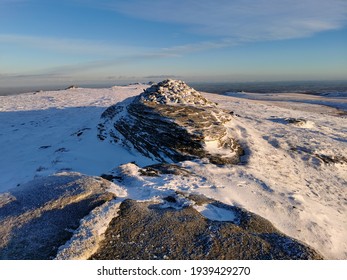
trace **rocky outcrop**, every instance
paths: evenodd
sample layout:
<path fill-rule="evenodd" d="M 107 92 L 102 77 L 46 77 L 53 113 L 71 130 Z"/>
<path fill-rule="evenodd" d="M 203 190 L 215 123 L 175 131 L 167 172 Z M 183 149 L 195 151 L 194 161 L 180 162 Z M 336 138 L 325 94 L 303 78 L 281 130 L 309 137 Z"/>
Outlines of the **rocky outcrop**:
<path fill-rule="evenodd" d="M 102 121 L 99 125 L 99 137 L 102 141 L 107 139 L 114 142 L 120 142 L 129 147 L 133 147 L 143 154 L 160 162 L 177 162 L 185 160 L 200 158 L 207 158 L 211 163 L 220 164 L 233 164 L 238 162 L 243 150 L 239 144 L 231 135 L 225 124 L 232 121 L 232 115 L 221 109 L 214 103 L 207 100 L 199 93 L 181 81 L 171 80 L 165 80 L 146 89 L 140 96 L 115 105 L 108 108 L 101 116 Z"/>
<path fill-rule="evenodd" d="M 226 205 L 199 195 L 186 195 L 187 199 L 194 201 L 196 205 L 206 205 L 229 212 L 233 218 L 233 222 L 217 221 L 206 218 L 196 210 L 194 206 L 180 207 L 179 199 L 173 195 L 164 199 L 162 203 L 148 202 L 139 202 L 132 200 L 126 200 L 121 204 L 119 216 L 113 219 L 105 233 L 105 237 L 98 250 L 90 259 L 139 259 L 143 260 L 150 259 L 199 260 L 208 259 L 212 260 L 231 259 L 322 259 L 320 255 L 312 249 L 296 240 L 288 237 L 277 231 L 267 220 L 236 207 Z"/>
<path fill-rule="evenodd" d="M 79 226 L 80 220 L 88 214 L 96 207 L 114 198 L 114 194 L 108 192 L 109 182 L 101 178 L 82 175 L 78 173 L 63 173 L 34 180 L 18 188 L 16 188 L 6 193 L 0 194 L 0 259 L 49 259 L 55 257 L 59 246 L 63 245 L 66 241 L 70 239 L 75 229 Z"/>
<path fill-rule="evenodd" d="M 72 86 L 68 86 L 65 90 L 72 90 L 80 88 L 79 87 L 75 85 L 70 85 Z"/>

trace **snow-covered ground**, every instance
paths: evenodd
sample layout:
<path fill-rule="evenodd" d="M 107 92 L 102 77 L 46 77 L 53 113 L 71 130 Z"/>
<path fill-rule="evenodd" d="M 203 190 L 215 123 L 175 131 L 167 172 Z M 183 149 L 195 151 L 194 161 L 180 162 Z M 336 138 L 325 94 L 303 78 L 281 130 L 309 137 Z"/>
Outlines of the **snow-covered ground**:
<path fill-rule="evenodd" d="M 341 112 L 325 105 L 335 106 L 342 109 L 347 107 L 347 98 L 312 96 L 296 94 L 257 95 L 244 93 L 223 95 L 203 93 L 204 97 L 219 104 L 223 108 L 234 112 L 235 119 L 227 125 L 246 150 L 246 154 L 241 165 L 219 167 L 202 161 L 187 161 L 180 164 L 197 175 L 190 177 L 167 175 L 160 178 L 139 176 L 137 167 L 129 162 L 135 161 L 139 167 L 155 163 L 138 153 L 98 139 L 97 128 L 101 113 L 109 106 L 141 93 L 146 86 L 141 84 L 124 87 L 115 87 L 107 89 L 89 89 L 81 88 L 58 91 L 31 93 L 12 96 L 0 96 L 0 192 L 16 187 L 38 176 L 44 176 L 60 171 L 76 171 L 90 175 L 100 175 L 108 172 L 121 164 L 126 164 L 120 167 L 128 176 L 118 188 L 124 189 L 122 199 L 127 197 L 142 200 L 155 199 L 180 191 L 201 193 L 231 205 L 237 205 L 262 216 L 270 221 L 281 231 L 308 244 L 330 259 L 347 259 L 347 155 L 347 118 Z M 233 213 L 213 208 L 209 204 L 195 208 L 208 218 L 219 220 L 233 220 Z"/>
<path fill-rule="evenodd" d="M 99 175 L 120 164 L 135 161 L 142 165 L 152 163 L 151 161 L 128 152 L 109 143 L 98 141 L 97 136 L 97 128 L 102 112 L 108 107 L 131 96 L 138 95 L 143 89 L 140 85 L 124 87 L 115 87 L 108 89 L 77 89 L 57 91 L 32 93 L 10 96 L 0 96 L 0 153 L 1 157 L 0 168 L 1 175 L 0 182 L 0 191 L 7 189 L 26 182 L 37 176 L 43 176 L 59 171 L 76 171 L 90 175 Z"/>

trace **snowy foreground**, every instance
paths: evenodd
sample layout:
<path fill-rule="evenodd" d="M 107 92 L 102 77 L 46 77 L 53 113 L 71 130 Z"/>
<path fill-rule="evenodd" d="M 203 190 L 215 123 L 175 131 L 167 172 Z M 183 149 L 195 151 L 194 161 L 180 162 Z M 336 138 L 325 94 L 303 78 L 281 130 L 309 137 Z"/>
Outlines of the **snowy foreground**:
<path fill-rule="evenodd" d="M 113 185 L 114 191 L 120 199 L 151 200 L 178 191 L 201 193 L 224 203 L 242 207 L 267 219 L 283 233 L 306 243 L 321 253 L 326 259 L 347 259 L 347 124 L 346 115 L 342 110 L 347 110 L 347 99 L 336 96 L 313 96 L 297 94 L 266 94 L 230 93 L 226 95 L 203 93 L 204 97 L 219 104 L 221 108 L 234 112 L 234 120 L 227 124 L 246 152 L 241 164 L 221 167 L 199 161 L 184 161 L 180 165 L 200 176 L 192 177 L 170 176 L 161 180 L 139 176 L 137 168 L 156 163 L 135 151 L 130 151 L 121 146 L 97 139 L 97 128 L 102 112 L 108 107 L 142 92 L 146 85 L 131 85 L 124 87 L 117 86 L 107 89 L 90 89 L 80 88 L 58 91 L 30 93 L 13 96 L 0 96 L 0 193 L 15 187 L 19 188 L 25 183 L 35 178 L 49 175 L 59 172 L 71 171 L 98 176 L 120 166 L 132 178 L 128 184 Z M 75 247 L 74 240 L 78 240 L 84 225 L 90 226 L 90 218 L 99 228 L 93 230 L 100 235 L 116 212 L 117 200 L 109 212 L 97 209 L 81 223 L 81 228 L 69 242 Z M 195 208 L 209 219 L 228 220 L 232 215 L 218 208 L 200 206 Z M 129 163 L 136 162 L 137 166 Z"/>

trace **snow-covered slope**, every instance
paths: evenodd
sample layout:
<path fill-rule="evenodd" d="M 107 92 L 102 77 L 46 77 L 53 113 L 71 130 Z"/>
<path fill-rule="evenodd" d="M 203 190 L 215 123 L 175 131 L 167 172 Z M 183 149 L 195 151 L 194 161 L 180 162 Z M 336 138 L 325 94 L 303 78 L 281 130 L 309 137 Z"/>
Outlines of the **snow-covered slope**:
<path fill-rule="evenodd" d="M 136 85 L 125 87 L 115 87 L 108 89 L 84 89 L 80 88 L 68 90 L 22 94 L 14 96 L 0 96 L 0 153 L 1 157 L 0 166 L 0 192 L 24 183 L 38 176 L 44 176 L 60 171 L 75 171 L 90 175 L 99 175 L 121 164 L 131 161 L 135 161 L 140 164 L 149 164 L 153 162 L 135 154 L 130 154 L 124 148 L 113 146 L 106 142 L 102 142 L 97 139 L 97 125 L 105 108 L 129 97 L 140 94 L 146 86 Z"/>
<path fill-rule="evenodd" d="M 234 113 L 234 121 L 228 124 L 231 132 L 238 139 L 246 152 L 241 164 L 221 167 L 199 160 L 181 162 L 181 166 L 198 175 L 193 177 L 169 176 L 162 178 L 141 177 L 135 165 L 123 165 L 134 179 L 131 184 L 120 183 L 127 197 L 135 199 L 156 199 L 162 195 L 169 195 L 175 190 L 201 193 L 230 205 L 240 206 L 267 219 L 283 232 L 306 243 L 321 252 L 326 258 L 337 259 L 347 259 L 347 208 L 346 204 L 347 168 L 346 152 L 347 148 L 347 119 L 341 112 L 305 99 L 301 103 L 300 96 L 295 96 L 295 103 L 281 94 L 282 101 L 274 100 L 269 97 L 265 100 L 250 100 L 245 96 L 226 96 L 204 93 L 204 97 L 219 104 L 223 108 Z M 108 89 L 90 89 L 80 88 L 51 92 L 42 92 L 0 97 L 0 191 L 4 192 L 9 189 L 18 186 L 36 177 L 49 175 L 59 171 L 75 171 L 90 175 L 99 175 L 106 173 L 120 165 L 134 161 L 141 167 L 156 163 L 137 152 L 128 150 L 121 146 L 102 141 L 97 136 L 97 127 L 102 113 L 108 107 L 143 92 L 145 85 L 134 85 L 125 87 L 115 87 Z M 344 98 L 340 104 L 347 102 Z"/>
<path fill-rule="evenodd" d="M 284 101 L 287 99 L 291 100 L 292 94 L 284 95 L 282 101 L 278 101 L 278 94 L 273 102 L 269 95 L 267 101 L 256 101 L 225 96 L 225 97 L 208 94 L 209 99 L 220 103 L 220 106 L 232 110 L 239 116 L 233 127 L 238 133 L 249 150 L 249 154 L 246 165 L 233 167 L 226 170 L 213 168 L 211 172 L 213 179 L 220 188 L 218 199 L 232 203 L 236 203 L 270 220 L 275 226 L 289 235 L 305 242 L 322 252 L 327 258 L 347 258 L 347 211 L 346 207 L 347 187 L 347 123 L 346 114 L 330 107 L 315 105 L 307 101 L 310 97 L 302 96 L 302 104 L 297 94 L 295 101 Z M 341 104 L 345 104 L 347 100 L 342 100 Z M 210 193 L 208 189 L 204 194 Z M 261 94 L 258 99 L 263 99 Z"/>

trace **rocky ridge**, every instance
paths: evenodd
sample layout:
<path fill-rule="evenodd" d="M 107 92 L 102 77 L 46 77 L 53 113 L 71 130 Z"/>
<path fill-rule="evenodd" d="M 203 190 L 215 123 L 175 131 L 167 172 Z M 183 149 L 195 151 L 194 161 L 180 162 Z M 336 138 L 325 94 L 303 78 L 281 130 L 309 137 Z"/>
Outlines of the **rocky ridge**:
<path fill-rule="evenodd" d="M 200 158 L 204 158 L 215 164 L 234 164 L 239 162 L 243 150 L 239 143 L 232 137 L 230 129 L 225 125 L 233 119 L 232 114 L 221 109 L 214 103 L 206 99 L 199 93 L 181 81 L 171 80 L 165 80 L 146 89 L 141 95 L 110 107 L 102 114 L 99 126 L 99 139 L 108 140 L 134 148 L 146 156 L 161 162 L 176 162 Z"/>

